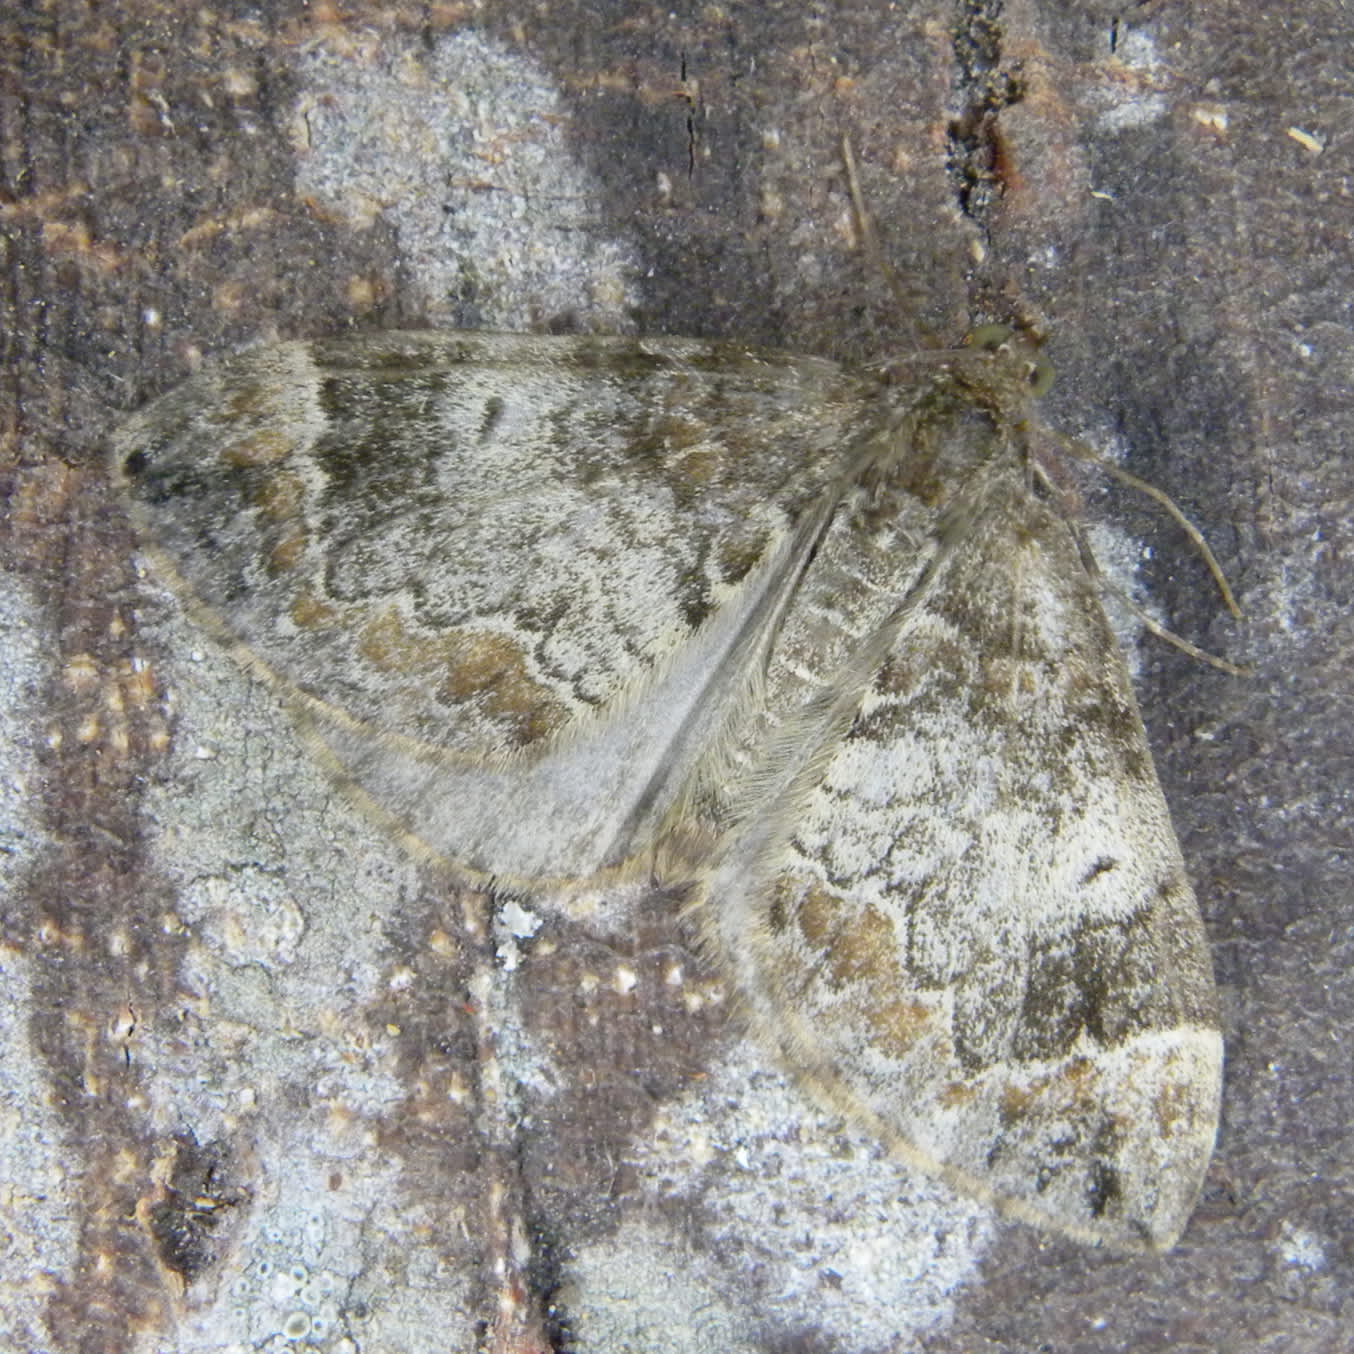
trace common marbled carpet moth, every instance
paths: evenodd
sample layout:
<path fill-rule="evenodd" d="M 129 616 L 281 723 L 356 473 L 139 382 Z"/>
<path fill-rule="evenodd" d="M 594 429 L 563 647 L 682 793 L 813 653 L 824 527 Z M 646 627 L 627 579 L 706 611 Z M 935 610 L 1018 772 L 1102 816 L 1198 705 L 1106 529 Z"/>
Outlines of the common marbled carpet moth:
<path fill-rule="evenodd" d="M 112 459 L 142 529 L 208 626 L 281 690 L 309 739 L 388 824 L 454 864 L 465 880 L 523 894 L 638 874 L 689 887 L 707 944 L 734 979 L 754 1025 L 808 1084 L 909 1158 L 1016 1215 L 1084 1239 L 1126 1248 L 1171 1246 L 1189 1218 L 1215 1138 L 1222 1054 L 1209 952 L 1120 652 L 1072 528 L 1030 453 L 1028 355 L 1013 341 L 886 373 L 713 342 L 449 333 L 394 333 L 261 348 L 205 371 L 133 417 L 116 436 Z"/>

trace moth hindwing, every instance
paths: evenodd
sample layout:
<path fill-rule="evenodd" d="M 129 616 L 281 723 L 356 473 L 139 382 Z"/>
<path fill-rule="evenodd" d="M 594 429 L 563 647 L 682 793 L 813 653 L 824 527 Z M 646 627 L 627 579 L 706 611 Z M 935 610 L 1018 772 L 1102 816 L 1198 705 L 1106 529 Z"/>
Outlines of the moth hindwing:
<path fill-rule="evenodd" d="M 282 692 L 314 748 L 380 818 L 480 882 L 493 878 L 525 891 L 643 871 L 694 890 L 705 938 L 735 980 L 756 1027 L 813 1088 L 904 1155 L 1014 1214 L 1089 1241 L 1130 1248 L 1170 1246 L 1187 1221 L 1213 1146 L 1220 1090 L 1221 1048 L 1208 949 L 1122 660 L 1071 528 L 1028 464 L 1026 372 L 1008 352 L 959 351 L 898 377 L 713 342 L 405 333 L 261 348 L 204 372 L 129 420 L 112 453 L 141 527 L 199 617 Z"/>

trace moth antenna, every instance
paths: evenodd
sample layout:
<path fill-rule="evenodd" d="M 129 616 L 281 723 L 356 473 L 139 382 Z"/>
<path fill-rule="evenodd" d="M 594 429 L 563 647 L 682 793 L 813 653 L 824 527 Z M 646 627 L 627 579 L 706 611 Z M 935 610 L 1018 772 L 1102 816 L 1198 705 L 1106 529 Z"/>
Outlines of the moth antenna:
<path fill-rule="evenodd" d="M 1196 660 L 1233 676 L 1248 677 L 1253 676 L 1253 670 L 1208 652 L 1160 623 L 1127 593 L 1105 576 L 1079 525 L 1068 518 L 1068 523 L 1073 535 L 1084 566 L 1101 587 L 1114 595 L 1155 636 Z M 1198 531 L 1165 493 L 1125 472 L 1128 481 L 1148 492 L 1151 497 L 1161 500 L 1174 519 L 1182 522 L 1192 539 L 1196 539 L 1219 575 L 1220 569 Z M 1084 448 L 1080 453 L 1082 459 L 1109 469 L 1117 469 Z M 1231 598 L 1223 578 L 1220 582 L 1226 597 Z M 1052 487 L 1041 471 L 1040 478 L 1046 487 Z"/>
<path fill-rule="evenodd" d="M 1185 533 L 1205 562 L 1229 612 L 1237 619 L 1242 619 L 1243 615 L 1221 566 L 1202 533 L 1168 494 L 1156 486 L 1127 471 L 1083 445 L 1056 433 L 1049 433 L 1073 457 L 1095 466 L 1127 486 L 1140 492 L 1160 505 Z"/>
<path fill-rule="evenodd" d="M 872 265 L 884 279 L 900 314 L 905 316 L 917 310 L 918 292 L 909 292 L 883 252 L 872 216 L 868 209 L 859 176 L 857 163 L 849 135 L 844 134 L 841 143 L 841 152 L 853 211 L 864 251 Z"/>
<path fill-rule="evenodd" d="M 1253 669 L 1237 664 L 1204 650 L 1158 622 L 1139 604 L 1120 587 L 1097 570 L 1097 576 L 1105 588 L 1118 598 L 1151 633 L 1193 658 L 1232 676 L 1241 677 L 1253 677 Z"/>
<path fill-rule="evenodd" d="M 860 182 L 857 164 L 849 135 L 842 135 L 841 149 L 851 201 L 863 247 L 872 262 L 892 283 L 894 279 L 893 271 L 883 255 L 872 217 L 867 207 Z"/>

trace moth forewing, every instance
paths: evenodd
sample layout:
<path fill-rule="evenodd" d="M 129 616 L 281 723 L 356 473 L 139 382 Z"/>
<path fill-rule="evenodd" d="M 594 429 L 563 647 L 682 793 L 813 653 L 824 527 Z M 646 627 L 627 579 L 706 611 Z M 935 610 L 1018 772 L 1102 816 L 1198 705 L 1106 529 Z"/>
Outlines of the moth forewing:
<path fill-rule="evenodd" d="M 958 353 L 888 377 L 726 344 L 462 334 L 393 334 L 260 349 L 207 371 L 128 421 L 113 442 L 114 470 L 193 610 L 252 669 L 277 685 L 319 757 L 389 829 L 480 882 L 491 876 L 527 892 L 644 867 L 701 898 L 702 928 L 760 1029 L 807 1081 L 906 1155 L 1009 1210 L 1090 1241 L 1168 1246 L 1185 1222 L 1212 1144 L 1221 1060 L 1207 950 L 1123 664 L 1067 526 L 1039 493 L 1022 456 L 1032 366 L 1003 352 Z"/>
<path fill-rule="evenodd" d="M 756 698 L 756 676 L 775 631 L 786 571 L 792 569 L 801 533 L 792 531 L 769 543 L 767 554 L 715 612 L 675 643 L 670 653 L 598 713 L 583 713 L 543 746 L 477 759 L 400 739 L 352 720 L 327 703 L 305 700 L 307 731 L 368 807 L 385 806 L 402 828 L 471 877 L 492 878 L 499 888 L 548 891 L 602 876 L 652 868 L 661 825 L 670 818 L 678 796 L 708 762 L 721 730 Z"/>
<path fill-rule="evenodd" d="M 934 513 L 933 570 L 897 569 L 900 592 L 875 614 L 887 654 L 854 694 L 855 719 L 827 757 L 765 811 L 770 830 L 750 824 L 728 848 L 711 882 L 707 926 L 761 1029 L 832 1102 L 916 1161 L 1017 1215 L 1083 1239 L 1123 1248 L 1171 1246 L 1187 1221 L 1213 1146 L 1220 1089 L 1221 1048 L 1206 943 L 1120 654 L 1068 526 L 1032 489 L 1000 425 L 986 442 L 968 440 L 970 465 L 952 467 L 954 481 L 971 485 L 960 514 Z M 841 555 L 822 554 L 824 578 L 805 581 L 805 598 L 848 590 L 874 570 L 864 533 L 843 529 Z M 945 429 L 919 428 L 918 438 L 949 440 Z"/>
<path fill-rule="evenodd" d="M 331 768 L 433 850 L 477 876 L 529 880 L 590 873 L 643 846 L 643 820 L 661 818 L 718 714 L 707 698 L 732 699 L 727 670 L 775 622 L 764 601 L 785 595 L 775 578 L 857 432 L 873 382 L 818 361 L 706 343 L 464 334 L 385 334 L 312 345 L 292 343 L 254 351 L 208 370 L 128 422 L 112 451 L 144 532 L 170 555 L 179 587 L 200 600 L 209 623 L 286 695 Z"/>

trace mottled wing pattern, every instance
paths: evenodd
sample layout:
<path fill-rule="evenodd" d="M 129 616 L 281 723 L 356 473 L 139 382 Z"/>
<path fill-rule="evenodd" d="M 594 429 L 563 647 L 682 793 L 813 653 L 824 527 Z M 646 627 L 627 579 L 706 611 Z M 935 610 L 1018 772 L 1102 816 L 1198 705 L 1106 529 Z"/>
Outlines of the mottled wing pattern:
<path fill-rule="evenodd" d="M 847 671 L 839 704 L 850 717 L 828 728 L 824 753 L 732 841 L 711 884 L 706 922 L 758 1025 L 821 1093 L 916 1161 L 1025 1218 L 1116 1247 L 1170 1246 L 1189 1219 L 1213 1145 L 1220 1097 L 1221 1046 L 1208 948 L 1121 656 L 1068 523 L 1031 489 L 1022 462 L 997 446 L 976 462 L 969 488 L 936 516 L 935 569 L 914 578 L 860 643 L 860 651 L 888 650 L 856 689 Z M 858 587 L 859 567 L 843 562 L 825 596 Z"/>
<path fill-rule="evenodd" d="M 1222 1058 L 1207 949 L 1126 673 L 1071 529 L 1042 490 L 1025 442 L 1030 368 L 1009 352 L 951 354 L 896 378 L 698 341 L 399 334 L 261 349 L 206 372 L 127 423 L 112 450 L 142 526 L 202 620 L 283 692 L 316 753 L 393 829 L 477 876 L 532 890 L 636 868 L 691 888 L 705 932 L 762 1031 L 811 1084 L 906 1155 L 1015 1213 L 1083 1238 L 1127 1247 L 1170 1245 L 1186 1221 L 1213 1145 Z"/>
<path fill-rule="evenodd" d="M 132 418 L 118 433 L 112 455 L 142 527 L 207 624 L 288 694 L 320 751 L 393 824 L 476 874 L 519 879 L 584 875 L 630 856 L 683 779 L 748 669 L 747 650 L 770 640 L 768 603 L 802 549 L 795 541 L 874 412 L 878 382 L 846 374 L 833 364 L 714 343 L 480 334 L 398 333 L 261 348 L 209 369 Z"/>

